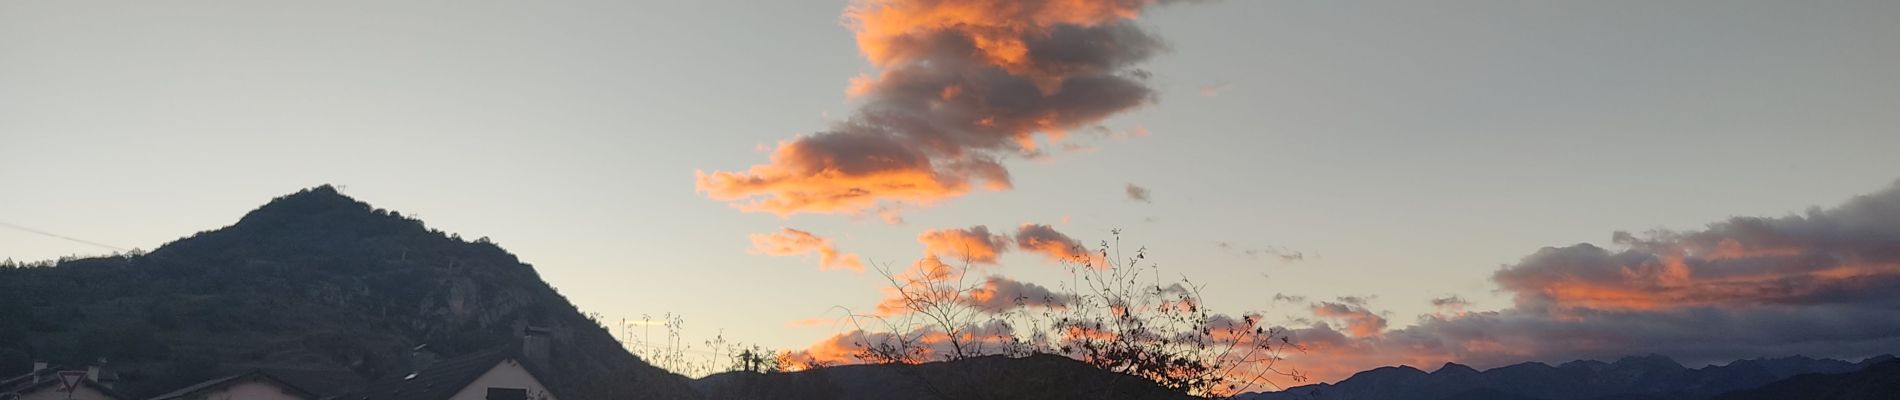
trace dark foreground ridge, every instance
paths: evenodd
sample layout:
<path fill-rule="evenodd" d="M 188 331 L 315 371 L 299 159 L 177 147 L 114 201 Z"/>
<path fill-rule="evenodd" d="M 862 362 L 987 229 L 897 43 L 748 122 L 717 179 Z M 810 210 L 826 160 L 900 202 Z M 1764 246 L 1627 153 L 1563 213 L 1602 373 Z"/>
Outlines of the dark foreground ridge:
<path fill-rule="evenodd" d="M 729 372 L 711 375 L 694 382 L 694 386 L 710 399 L 733 400 L 769 399 L 836 399 L 859 400 L 892 399 L 946 400 L 953 399 L 1135 399 L 1164 400 L 1198 398 L 1167 390 L 1142 378 L 1103 371 L 1076 360 L 1054 355 L 1037 355 L 1023 358 L 989 356 L 955 361 L 918 364 L 849 365 L 786 373 Z"/>
<path fill-rule="evenodd" d="M 1787 380 L 1811 379 L 1809 374 L 1845 374 L 1857 371 L 1873 372 L 1896 363 L 1892 356 L 1879 356 L 1856 363 L 1838 360 L 1801 357 L 1741 360 L 1724 365 L 1690 369 L 1665 356 L 1651 355 L 1639 357 L 1627 357 L 1612 363 L 1596 361 L 1572 361 L 1554 367 L 1544 363 L 1530 362 L 1481 371 L 1450 362 L 1430 374 L 1410 366 L 1384 367 L 1361 372 L 1336 383 L 1299 386 L 1284 391 L 1246 395 L 1239 398 L 1250 400 L 1558 400 L 1704 400 L 1712 398 L 1742 400 L 1761 398 L 1788 399 L 1819 398 L 1806 396 L 1732 397 L 1723 394 L 1760 387 L 1777 387 Z M 1841 400 L 1864 399 L 1888 399 L 1892 397 L 1837 397 Z M 1885 374 L 1888 384 L 1900 378 L 1892 371 Z M 1805 389 L 1814 385 L 1796 385 Z"/>
<path fill-rule="evenodd" d="M 1739 391 L 1716 397 L 1716 400 L 1779 400 L 1783 399 L 1838 400 L 1887 399 L 1900 398 L 1900 360 L 1887 360 L 1857 372 L 1834 374 L 1808 374 L 1800 375 L 1757 388 Z"/>
<path fill-rule="evenodd" d="M 540 279 L 534 268 L 485 238 L 469 241 L 428 228 L 421 221 L 359 202 L 326 185 L 278 198 L 249 213 L 233 225 L 178 240 L 143 255 L 65 260 L 52 267 L 0 268 L 0 377 L 25 374 L 35 358 L 63 365 L 89 365 L 103 359 L 119 378 L 118 390 L 134 398 L 145 398 L 222 376 L 262 369 L 325 395 L 341 394 L 415 371 L 424 361 L 415 349 L 420 346 L 444 358 L 475 353 L 516 341 L 524 326 L 547 327 L 552 334 L 550 388 L 566 399 L 697 398 L 686 378 L 658 369 L 629 354 L 601 327 Z"/>

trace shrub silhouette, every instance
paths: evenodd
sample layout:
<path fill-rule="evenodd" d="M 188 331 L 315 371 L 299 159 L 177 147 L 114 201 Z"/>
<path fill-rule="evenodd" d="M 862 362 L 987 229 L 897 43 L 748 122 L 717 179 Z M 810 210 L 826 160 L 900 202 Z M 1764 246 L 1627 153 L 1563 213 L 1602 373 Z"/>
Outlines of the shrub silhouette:
<path fill-rule="evenodd" d="M 1200 396 L 1225 396 L 1270 384 L 1271 377 L 1302 381 L 1304 377 L 1279 365 L 1286 350 L 1299 350 L 1283 328 L 1265 326 L 1259 314 L 1230 315 L 1215 313 L 1202 304 L 1201 287 L 1185 277 L 1163 281 L 1160 268 L 1148 259 L 1145 247 L 1123 254 L 1119 230 L 1114 230 L 1112 241 L 1105 240 L 1095 249 L 1074 252 L 1088 255 L 1065 260 L 1062 265 L 1072 278 L 1049 294 L 1034 298 L 1022 294 L 1008 302 L 1012 306 L 996 307 L 992 297 L 1000 294 L 973 275 L 970 261 L 956 267 L 928 257 L 899 272 L 885 265 L 876 268 L 887 281 L 890 296 L 875 314 L 849 313 L 849 322 L 856 327 L 856 358 L 873 363 L 915 364 L 930 361 L 954 361 L 994 355 L 1021 357 L 1038 354 L 1053 354 L 1074 358 L 1098 369 L 1145 378 L 1169 390 Z"/>

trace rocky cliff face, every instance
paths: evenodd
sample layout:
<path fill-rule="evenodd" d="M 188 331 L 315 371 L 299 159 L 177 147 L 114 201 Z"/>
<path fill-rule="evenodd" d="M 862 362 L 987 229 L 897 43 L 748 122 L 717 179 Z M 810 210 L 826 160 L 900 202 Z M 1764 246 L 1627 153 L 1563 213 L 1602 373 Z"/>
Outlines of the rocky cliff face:
<path fill-rule="evenodd" d="M 227 372 L 255 368 L 337 373 L 331 381 L 338 387 L 407 373 L 415 368 L 408 349 L 424 344 L 446 358 L 512 342 L 521 325 L 553 327 L 555 385 L 570 398 L 696 398 L 683 378 L 655 368 L 626 353 L 608 333 L 540 279 L 534 268 L 484 238 L 471 241 L 426 228 L 422 221 L 372 207 L 324 186 L 281 197 L 245 215 L 234 225 L 181 239 L 143 255 L 65 261 L 54 267 L 0 270 L 0 304 L 9 300 L 25 305 L 10 312 L 23 318 L 0 318 L 0 332 L 25 331 L 16 337 L 0 333 L 0 356 L 64 359 L 76 363 L 104 357 L 124 373 L 127 386 L 136 394 L 149 394 Z"/>

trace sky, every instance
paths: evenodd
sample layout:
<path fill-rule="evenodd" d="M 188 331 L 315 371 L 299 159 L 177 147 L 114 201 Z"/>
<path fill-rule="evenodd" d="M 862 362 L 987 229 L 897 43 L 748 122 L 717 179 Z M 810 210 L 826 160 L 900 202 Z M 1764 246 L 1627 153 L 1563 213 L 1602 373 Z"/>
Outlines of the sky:
<path fill-rule="evenodd" d="M 1489 364 L 1653 351 L 1703 361 L 1800 353 L 1849 357 L 1900 340 L 1900 327 L 1776 319 L 1800 313 L 1863 317 L 1894 300 L 1823 277 L 1890 278 L 1895 225 L 1823 222 L 1898 222 L 1892 188 L 1900 174 L 1900 45 L 1900 3 L 1885 1 L 1136 1 L 1031 1 L 1006 13 L 996 0 L 859 1 L 218 2 L 0 2 L 0 234 L 0 257 L 29 261 L 114 251 L 52 235 L 140 250 L 229 223 L 273 197 L 322 184 L 465 237 L 488 237 L 522 258 L 582 309 L 616 319 L 681 314 L 688 338 L 724 338 L 797 350 L 833 338 L 843 327 L 795 322 L 875 307 L 882 295 L 877 267 L 900 269 L 932 251 L 919 235 L 980 226 L 1006 237 L 993 271 L 1018 281 L 1047 283 L 1067 275 L 1023 239 L 1055 232 L 1087 245 L 1110 239 L 1112 228 L 1167 270 L 1204 283 L 1208 307 L 1225 312 L 1259 311 L 1316 339 L 1311 370 L 1322 380 L 1382 362 Z M 1743 339 L 1723 347 L 1616 323 L 1680 321 L 1653 331 L 1710 325 L 1687 314 L 1735 323 L 1804 324 L 1819 337 L 1780 347 Z M 1620 327 L 1608 347 L 1480 348 L 1571 331 L 1590 321 Z M 1771 280 L 1810 297 L 1697 292 Z M 1757 224 L 1791 239 L 1865 235 L 1862 240 L 1748 241 Z M 1556 288 L 1616 289 L 1620 302 Z M 1788 252 L 1830 256 L 1827 262 L 1785 260 Z M 1356 333 L 1348 314 L 1384 324 Z M 1455 336 L 1480 326 L 1498 336 Z"/>

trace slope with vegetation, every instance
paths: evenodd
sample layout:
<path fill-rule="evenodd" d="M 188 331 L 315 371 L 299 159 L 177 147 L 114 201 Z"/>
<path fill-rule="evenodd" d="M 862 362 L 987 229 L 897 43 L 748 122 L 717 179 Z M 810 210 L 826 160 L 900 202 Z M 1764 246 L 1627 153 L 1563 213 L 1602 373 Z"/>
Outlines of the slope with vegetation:
<path fill-rule="evenodd" d="M 656 368 L 627 353 L 600 324 L 585 315 L 541 279 L 532 267 L 485 238 L 469 241 L 428 228 L 421 221 L 359 202 L 326 185 L 278 198 L 244 216 L 237 224 L 174 241 L 146 254 L 63 260 L 56 263 L 0 268 L 0 374 L 21 373 L 34 358 L 70 365 L 87 365 L 103 359 L 122 376 L 122 390 L 136 396 L 147 396 L 238 371 L 261 368 L 307 377 L 337 392 L 368 381 L 402 375 L 416 368 L 410 349 L 423 344 L 442 356 L 456 356 L 510 342 L 525 325 L 551 327 L 555 333 L 552 385 L 567 398 L 697 398 L 684 378 Z"/>

